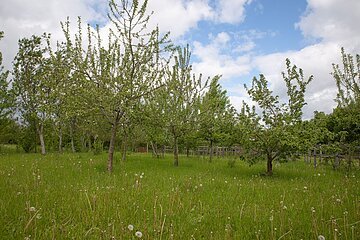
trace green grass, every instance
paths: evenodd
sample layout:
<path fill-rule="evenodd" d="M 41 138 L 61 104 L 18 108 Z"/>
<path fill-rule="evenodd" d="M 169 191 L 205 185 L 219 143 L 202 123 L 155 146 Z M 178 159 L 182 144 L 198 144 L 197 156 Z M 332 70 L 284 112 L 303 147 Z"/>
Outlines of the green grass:
<path fill-rule="evenodd" d="M 141 231 L 144 239 L 317 239 L 320 234 L 327 239 L 360 239 L 360 174 L 358 170 L 350 173 L 343 171 L 333 171 L 330 167 L 320 166 L 317 170 L 300 161 L 284 163 L 275 167 L 273 177 L 264 177 L 259 174 L 264 171 L 265 162 L 251 167 L 237 160 L 234 168 L 229 168 L 226 159 L 214 159 L 214 163 L 208 163 L 206 159 L 180 157 L 180 167 L 173 167 L 170 155 L 163 159 L 156 159 L 144 154 L 131 154 L 126 162 L 120 162 L 120 155 L 116 155 L 114 174 L 109 175 L 106 171 L 106 154 L 94 156 L 90 153 L 68 154 L 50 154 L 43 157 L 38 154 L 2 153 L 0 157 L 0 239 L 136 239 L 135 231 Z M 134 226 L 133 232 L 127 228 L 130 224 Z"/>

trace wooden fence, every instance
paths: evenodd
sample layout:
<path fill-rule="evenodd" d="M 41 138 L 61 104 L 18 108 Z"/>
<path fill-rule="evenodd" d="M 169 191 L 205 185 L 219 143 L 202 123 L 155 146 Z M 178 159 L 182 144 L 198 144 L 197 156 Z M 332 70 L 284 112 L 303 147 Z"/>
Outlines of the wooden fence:
<path fill-rule="evenodd" d="M 360 153 L 342 154 L 344 153 L 331 153 L 331 154 L 323 152 L 321 149 L 316 148 L 312 150 L 309 150 L 307 154 L 304 154 L 304 161 L 308 163 L 312 163 L 315 169 L 319 164 L 327 164 L 331 163 L 334 169 L 338 169 L 341 165 L 345 165 L 349 168 L 351 168 L 351 166 L 355 166 L 360 167 Z"/>

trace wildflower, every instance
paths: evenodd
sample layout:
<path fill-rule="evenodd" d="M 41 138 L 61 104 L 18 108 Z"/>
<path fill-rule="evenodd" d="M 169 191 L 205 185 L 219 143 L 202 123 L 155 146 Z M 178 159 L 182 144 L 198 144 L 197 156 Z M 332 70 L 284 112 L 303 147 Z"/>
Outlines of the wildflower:
<path fill-rule="evenodd" d="M 304 190 L 307 190 L 308 189 L 307 186 L 304 186 Z"/>
<path fill-rule="evenodd" d="M 36 208 L 34 207 L 30 207 L 29 210 L 31 212 L 35 212 L 36 210 Z"/>
<path fill-rule="evenodd" d="M 314 213 L 315 213 L 315 208 L 313 207 L 311 207 L 311 212 Z"/>
<path fill-rule="evenodd" d="M 287 208 L 287 206 L 284 205 L 283 208 L 285 211 Z"/>
<path fill-rule="evenodd" d="M 271 221 L 273 221 L 273 216 L 272 216 L 268 219 Z"/>
<path fill-rule="evenodd" d="M 200 184 L 198 185 L 201 187 L 204 185 Z"/>
<path fill-rule="evenodd" d="M 135 236 L 139 238 L 143 237 L 142 236 L 142 232 L 138 231 L 136 233 L 135 231 Z"/>
<path fill-rule="evenodd" d="M 128 228 L 131 232 L 132 230 L 133 232 L 134 226 L 130 224 L 129 226 L 128 224 Z"/>

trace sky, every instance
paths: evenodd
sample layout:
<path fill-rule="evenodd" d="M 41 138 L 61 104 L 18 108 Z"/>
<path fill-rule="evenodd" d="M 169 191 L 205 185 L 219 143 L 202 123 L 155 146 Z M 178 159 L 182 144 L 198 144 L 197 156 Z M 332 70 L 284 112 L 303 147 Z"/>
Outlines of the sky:
<path fill-rule="evenodd" d="M 314 111 L 323 111 L 329 114 L 336 105 L 335 100 L 337 89 L 334 80 L 330 74 L 332 70 L 332 63 L 341 63 L 340 48 L 344 47 L 347 52 L 353 54 L 360 53 L 360 29 L 358 25 L 360 21 L 360 0 L 148 0 L 148 11 L 154 11 L 149 27 L 158 25 L 162 32 L 170 31 L 170 36 L 174 43 L 184 46 L 189 43 L 192 51 L 192 65 L 195 73 L 201 73 L 207 77 L 222 75 L 220 82 L 223 88 L 227 90 L 230 99 L 235 108 L 240 109 L 242 101 L 250 101 L 243 84 L 251 84 L 252 78 L 262 73 L 269 80 L 270 88 L 286 102 L 286 90 L 280 73 L 285 70 L 285 59 L 289 58 L 293 64 L 303 69 L 306 77 L 313 75 L 314 79 L 308 87 L 306 95 L 307 104 L 304 108 L 304 119 L 312 118 Z M 93 25 L 98 24 L 104 31 L 110 26 L 106 15 L 108 8 L 107 0 L 0 0 L 0 30 L 5 32 L 5 37 L 0 43 L 0 50 L 3 54 L 5 67 L 10 68 L 18 47 L 17 43 L 20 38 L 29 37 L 33 34 L 51 33 L 53 41 L 64 41 L 59 21 L 65 21 L 68 16 L 74 24 L 80 15 L 83 21 Z M 77 29 L 73 25 L 73 33 Z"/>

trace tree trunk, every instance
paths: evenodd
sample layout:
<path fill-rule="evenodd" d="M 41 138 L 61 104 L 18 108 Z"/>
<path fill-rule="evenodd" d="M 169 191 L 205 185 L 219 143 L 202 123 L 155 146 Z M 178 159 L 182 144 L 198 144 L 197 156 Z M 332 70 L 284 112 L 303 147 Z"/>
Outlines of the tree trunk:
<path fill-rule="evenodd" d="M 214 141 L 210 140 L 210 153 L 209 162 L 211 163 L 212 162 L 213 154 L 213 142 Z"/>
<path fill-rule="evenodd" d="M 267 157 L 267 175 L 270 176 L 273 174 L 273 167 L 272 163 L 273 159 L 271 155 L 268 154 Z"/>
<path fill-rule="evenodd" d="M 152 148 L 152 152 L 153 156 L 159 157 L 157 147 L 157 145 L 152 142 L 154 141 L 150 141 L 151 147 Z"/>
<path fill-rule="evenodd" d="M 117 129 L 119 123 L 122 116 L 123 115 L 119 112 L 117 112 L 111 129 L 111 135 L 109 147 L 108 156 L 108 164 L 107 168 L 109 173 L 111 173 L 113 169 L 113 159 L 115 144 Z"/>
<path fill-rule="evenodd" d="M 58 151 L 61 153 L 63 149 L 62 148 L 62 140 L 63 138 L 62 133 L 62 129 L 60 126 L 59 131 L 59 142 Z"/>
<path fill-rule="evenodd" d="M 177 137 L 174 137 L 174 166 L 178 167 L 177 166 L 179 165 L 178 154 L 178 141 Z"/>
<path fill-rule="evenodd" d="M 162 145 L 162 158 L 166 157 L 165 156 L 165 145 Z"/>
<path fill-rule="evenodd" d="M 36 124 L 36 128 L 39 135 L 40 142 L 41 148 L 41 154 L 44 155 L 46 154 L 45 143 L 43 133 L 43 124 L 41 123 L 42 124 L 37 125 L 39 124 Z"/>
<path fill-rule="evenodd" d="M 70 131 L 71 145 L 71 149 L 74 154 L 76 151 L 74 143 L 74 131 L 73 120 L 70 126 Z"/>

